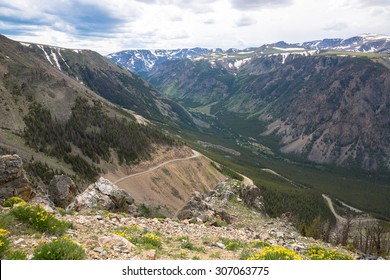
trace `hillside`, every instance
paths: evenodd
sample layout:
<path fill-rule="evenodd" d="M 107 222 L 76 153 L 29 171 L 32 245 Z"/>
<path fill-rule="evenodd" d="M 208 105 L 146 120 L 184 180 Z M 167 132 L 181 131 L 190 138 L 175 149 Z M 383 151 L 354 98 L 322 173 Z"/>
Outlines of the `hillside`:
<path fill-rule="evenodd" d="M 168 127 L 193 126 L 193 119 L 182 107 L 164 97 L 144 81 L 94 52 L 86 50 L 72 50 L 55 47 L 15 42 L 2 36 L 0 47 L 0 117 L 0 154 L 19 153 L 24 160 L 29 174 L 37 179 L 36 183 L 47 183 L 56 173 L 66 173 L 85 183 L 93 181 L 98 175 L 117 169 L 122 165 L 130 166 L 149 159 L 158 150 L 168 150 L 175 147 L 180 149 L 183 145 L 150 122 L 146 125 L 139 123 L 140 117 L 132 115 L 136 112 L 151 120 L 157 120 L 160 125 Z"/>

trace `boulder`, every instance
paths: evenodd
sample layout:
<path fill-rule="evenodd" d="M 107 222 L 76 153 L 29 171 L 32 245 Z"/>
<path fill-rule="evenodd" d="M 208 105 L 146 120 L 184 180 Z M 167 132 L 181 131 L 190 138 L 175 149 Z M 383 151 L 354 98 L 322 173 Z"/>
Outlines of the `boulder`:
<path fill-rule="evenodd" d="M 239 190 L 239 194 L 241 198 L 247 206 L 251 207 L 260 212 L 264 214 L 266 213 L 263 200 L 260 189 L 257 186 L 253 185 L 247 186 L 249 185 L 243 185 Z"/>
<path fill-rule="evenodd" d="M 39 206 L 45 210 L 47 212 L 53 214 L 59 214 L 59 212 L 52 200 L 46 195 L 38 193 L 36 196 L 29 201 L 30 204 Z"/>
<path fill-rule="evenodd" d="M 74 199 L 77 194 L 77 187 L 73 181 L 70 177 L 63 175 L 59 175 L 61 176 L 55 176 L 51 181 L 49 185 L 49 191 L 48 189 L 49 197 L 52 200 L 56 206 L 61 207 L 65 209 L 69 204 L 73 202 Z"/>
<path fill-rule="evenodd" d="M 203 216 L 206 211 L 212 210 L 212 208 L 210 204 L 203 200 L 203 196 L 198 192 L 194 192 L 183 207 L 177 212 L 175 216 L 179 219 L 181 220 L 194 218 L 198 217 Z"/>
<path fill-rule="evenodd" d="M 136 214 L 136 208 L 134 204 L 134 199 L 125 191 L 119 188 L 107 179 L 101 177 L 97 182 L 88 186 L 84 192 L 76 196 L 74 200 L 66 209 L 71 210 L 80 211 L 88 209 L 98 209 L 112 211 L 121 211 L 126 212 L 132 214 Z"/>
<path fill-rule="evenodd" d="M 7 199 L 14 196 L 18 196 L 27 201 L 33 196 L 32 184 L 28 179 L 25 171 L 23 168 L 23 164 L 22 160 L 18 155 L 14 154 L 15 155 L 4 155 L 0 156 L 0 199 L 6 200 Z"/>

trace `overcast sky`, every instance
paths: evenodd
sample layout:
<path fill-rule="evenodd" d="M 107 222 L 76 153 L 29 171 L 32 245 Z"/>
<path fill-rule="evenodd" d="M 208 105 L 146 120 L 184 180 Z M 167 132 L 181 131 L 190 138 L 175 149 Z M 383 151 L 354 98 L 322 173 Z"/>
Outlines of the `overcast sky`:
<path fill-rule="evenodd" d="M 241 48 L 258 46 L 283 40 L 289 43 L 294 43 L 325 38 L 347 38 L 364 33 L 390 34 L 390 0 L 219 0 L 199 0 L 195 1 L 181 0 L 50 0 L 0 0 L 0 33 L 15 40 L 47 44 L 71 48 L 87 48 L 106 54 L 126 49 L 145 48 L 162 48 L 167 49 L 189 47 L 228 48 L 232 47 Z"/>

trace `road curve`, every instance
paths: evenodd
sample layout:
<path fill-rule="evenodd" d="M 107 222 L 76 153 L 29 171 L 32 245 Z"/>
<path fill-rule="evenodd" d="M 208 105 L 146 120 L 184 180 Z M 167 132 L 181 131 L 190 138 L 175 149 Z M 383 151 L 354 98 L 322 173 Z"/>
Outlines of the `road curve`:
<path fill-rule="evenodd" d="M 182 158 L 174 159 L 164 162 L 145 171 L 144 171 L 126 176 L 121 178 L 114 182 L 114 184 L 117 184 L 123 181 L 133 177 L 148 173 L 160 168 L 168 164 L 175 162 L 193 159 L 201 156 L 202 155 L 198 152 L 194 150 L 191 151 L 193 151 L 193 155 L 188 157 Z"/>
<path fill-rule="evenodd" d="M 337 214 L 335 210 L 332 202 L 330 198 L 331 197 L 329 197 L 324 194 L 322 194 L 322 195 L 327 202 L 329 207 L 336 219 L 339 223 L 345 223 L 347 220 L 341 216 Z"/>

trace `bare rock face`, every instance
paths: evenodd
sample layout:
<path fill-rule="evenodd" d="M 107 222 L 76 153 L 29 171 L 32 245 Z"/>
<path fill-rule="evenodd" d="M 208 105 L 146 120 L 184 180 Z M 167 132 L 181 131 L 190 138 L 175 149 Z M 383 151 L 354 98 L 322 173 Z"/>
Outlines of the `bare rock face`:
<path fill-rule="evenodd" d="M 227 180 L 223 182 L 220 182 L 208 196 L 202 195 L 198 192 L 194 192 L 184 206 L 176 213 L 175 217 L 182 220 L 195 218 L 204 222 L 215 220 L 217 217 L 228 224 L 232 223 L 234 217 L 225 209 L 230 200 L 234 199 L 238 202 L 242 203 L 247 207 L 252 209 L 264 215 L 266 215 L 262 196 L 258 187 L 253 185 L 249 186 L 236 180 Z"/>
<path fill-rule="evenodd" d="M 87 187 L 87 189 L 82 193 L 76 196 L 74 200 L 66 209 L 80 211 L 84 209 L 98 209 L 112 211 L 122 211 L 127 212 L 131 214 L 136 214 L 136 208 L 134 204 L 134 199 L 125 191 L 119 188 L 108 180 L 101 177 L 97 182 Z"/>
<path fill-rule="evenodd" d="M 55 205 L 61 207 L 65 209 L 68 205 L 72 203 L 77 194 L 77 187 L 73 181 L 70 177 L 63 175 L 59 175 L 61 176 L 55 176 L 51 181 L 49 185 L 49 198 L 53 201 Z"/>
<path fill-rule="evenodd" d="M 31 198 L 33 192 L 31 182 L 29 181 L 23 168 L 23 164 L 22 160 L 18 155 L 14 154 L 15 155 L 6 155 L 0 156 L 0 199 L 7 199 L 13 196 L 17 196 L 27 201 Z"/>
<path fill-rule="evenodd" d="M 176 215 L 177 218 L 181 220 L 188 219 L 190 219 L 194 217 L 198 217 L 202 216 L 205 212 L 209 211 L 214 212 L 212 206 L 204 200 L 204 197 L 198 192 L 194 192 L 183 207 Z"/>

